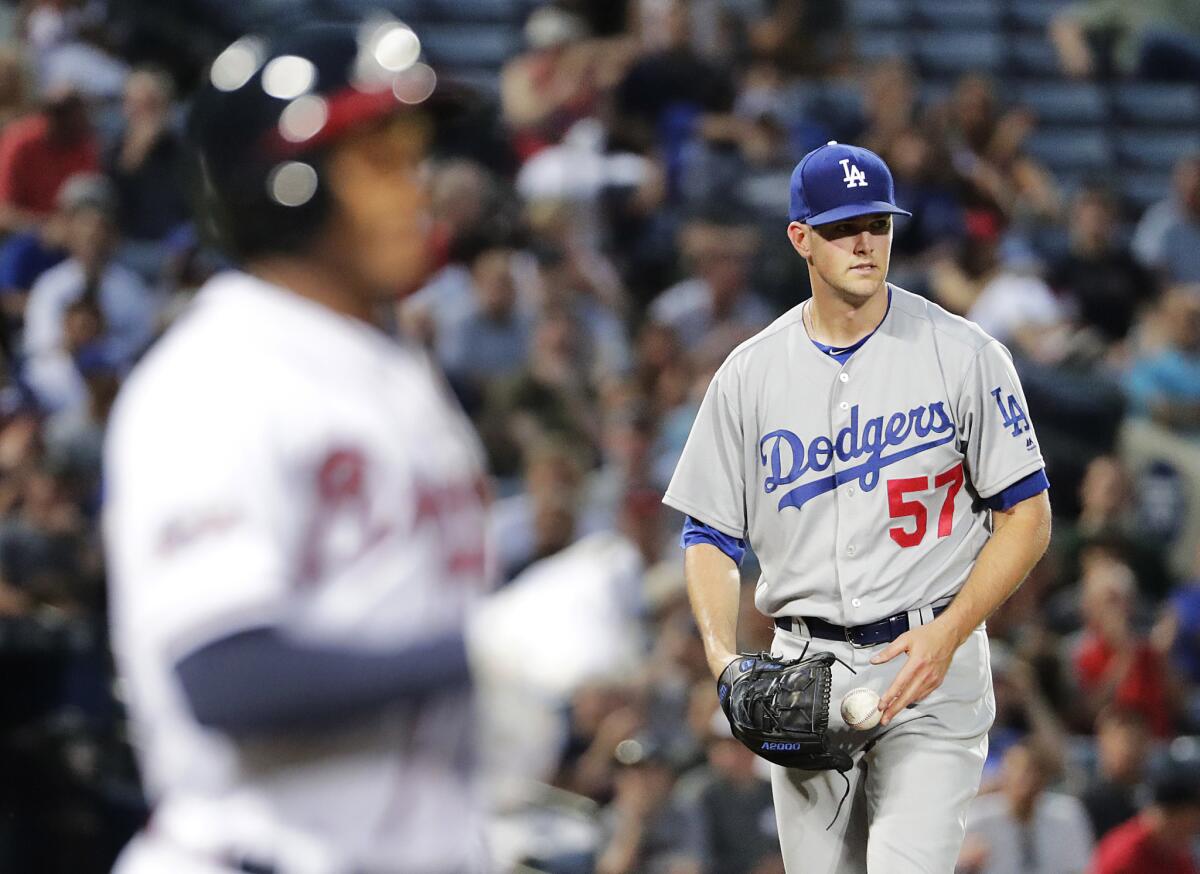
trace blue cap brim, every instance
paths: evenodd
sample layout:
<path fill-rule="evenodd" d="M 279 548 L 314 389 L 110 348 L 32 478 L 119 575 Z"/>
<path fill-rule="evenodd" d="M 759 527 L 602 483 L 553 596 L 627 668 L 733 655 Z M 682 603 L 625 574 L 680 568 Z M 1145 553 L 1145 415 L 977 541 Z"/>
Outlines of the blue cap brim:
<path fill-rule="evenodd" d="M 822 225 L 870 214 L 893 214 L 911 217 L 911 213 L 889 203 L 880 201 L 848 204 L 802 219 L 794 219 L 812 226 Z"/>

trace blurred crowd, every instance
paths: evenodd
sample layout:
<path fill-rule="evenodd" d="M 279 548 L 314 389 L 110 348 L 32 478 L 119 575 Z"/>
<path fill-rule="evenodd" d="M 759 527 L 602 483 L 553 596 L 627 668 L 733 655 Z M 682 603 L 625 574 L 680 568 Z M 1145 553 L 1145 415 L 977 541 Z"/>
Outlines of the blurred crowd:
<path fill-rule="evenodd" d="M 596 603 L 596 621 L 570 633 L 589 658 L 546 683 L 547 714 L 536 734 L 540 826 L 513 800 L 496 843 L 513 861 L 551 872 L 782 872 L 764 764 L 728 736 L 684 592 L 678 517 L 658 503 L 711 375 L 735 345 L 808 296 L 807 271 L 784 238 L 789 175 L 800 155 L 831 138 L 868 146 L 888 160 L 909 219 L 896 222 L 891 280 L 977 322 L 1014 353 L 1046 460 L 1056 521 L 1051 552 L 989 624 L 998 712 L 982 794 L 971 816 L 962 872 L 1069 872 L 1113 855 L 1135 828 L 1164 853 L 1186 853 L 1200 831 L 1200 797 L 1159 774 L 1200 750 L 1200 446 L 1200 153 L 1178 155 L 1167 197 L 1140 211 L 1104 178 L 1061 180 L 1024 148 L 1040 120 L 987 77 L 969 72 L 933 97 L 908 59 L 859 63 L 842 3 L 799 0 L 565 0 L 529 6 L 524 49 L 502 67 L 488 111 L 468 120 L 457 154 L 431 168 L 437 273 L 396 307 L 394 331 L 431 350 L 482 435 L 496 485 L 491 524 L 502 587 L 550 586 Z M 0 715 L 0 871 L 99 872 L 144 814 L 105 643 L 104 563 L 96 542 L 103 491 L 99 464 L 107 414 L 129 368 L 223 261 L 189 220 L 189 179 L 182 116 L 196 67 L 143 64 L 95 0 L 31 0 L 0 15 L 11 41 L 0 52 L 0 668 L 7 684 Z M 1047 25 L 1065 77 L 1166 77 L 1199 83 L 1200 24 L 1168 3 L 1091 2 L 1067 9 Z M 752 605 L 754 556 L 744 562 L 743 647 L 768 648 L 772 628 Z"/>

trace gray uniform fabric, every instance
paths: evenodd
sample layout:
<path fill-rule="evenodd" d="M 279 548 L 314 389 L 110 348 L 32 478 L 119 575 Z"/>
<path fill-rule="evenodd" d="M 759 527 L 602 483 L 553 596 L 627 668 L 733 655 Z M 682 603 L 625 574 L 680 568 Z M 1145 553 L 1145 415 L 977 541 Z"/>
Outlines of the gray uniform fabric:
<path fill-rule="evenodd" d="M 762 568 L 755 599 L 759 611 L 772 616 L 816 617 L 841 625 L 861 625 L 906 612 L 912 627 L 932 620 L 932 606 L 947 602 L 966 580 L 990 532 L 990 513 L 981 501 L 1045 467 L 1008 351 L 978 327 L 899 287 L 890 286 L 890 307 L 878 329 L 843 365 L 812 345 L 798 305 L 734 351 L 713 378 L 663 502 L 731 536 L 747 538 Z M 963 838 L 966 806 L 977 791 L 994 710 L 986 633 L 980 627 L 960 648 L 941 687 L 884 727 L 857 733 L 844 727 L 836 704 L 849 689 L 864 685 L 882 694 L 905 664 L 903 657 L 872 667 L 868 659 L 883 648 L 809 639 L 802 623 L 795 631 L 777 631 L 772 651 L 789 658 L 829 650 L 851 665 L 858 675 L 835 664 L 830 723 L 833 741 L 855 754 L 850 800 L 827 832 L 845 786 L 839 774 L 772 768 L 776 812 L 785 864 L 790 874 L 951 874 Z"/>
<path fill-rule="evenodd" d="M 843 366 L 815 347 L 805 333 L 799 305 L 731 353 L 711 382 L 663 502 L 729 535 L 748 539 L 763 570 L 755 594 L 758 610 L 772 616 L 813 616 L 842 625 L 860 625 L 931 603 L 960 589 L 988 535 L 989 512 L 980 502 L 1044 466 L 1009 352 L 975 325 L 893 285 L 889 311 L 875 333 Z"/>
<path fill-rule="evenodd" d="M 809 642 L 809 653 L 830 651 L 848 663 L 857 673 L 834 666 L 830 729 L 832 742 L 854 755 L 856 766 L 850 773 L 851 794 L 837 819 L 835 813 L 846 786 L 836 771 L 806 772 L 772 765 L 772 782 L 782 852 L 788 874 L 952 874 L 964 835 L 967 807 L 976 794 L 987 750 L 987 732 L 995 716 L 986 633 L 980 627 L 961 646 L 941 687 L 898 715 L 889 726 L 862 732 L 846 728 L 836 704 L 852 688 L 864 686 L 882 694 L 905 664 L 902 657 L 874 667 L 869 660 L 885 646 L 857 648 L 847 643 L 806 639 L 803 634 L 778 630 L 771 649 L 787 657 L 797 657 Z"/>

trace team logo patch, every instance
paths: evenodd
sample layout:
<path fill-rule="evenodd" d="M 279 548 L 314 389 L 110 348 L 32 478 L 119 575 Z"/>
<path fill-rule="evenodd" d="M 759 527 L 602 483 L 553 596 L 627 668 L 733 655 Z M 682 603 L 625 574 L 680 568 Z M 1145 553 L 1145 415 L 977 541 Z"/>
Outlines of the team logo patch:
<path fill-rule="evenodd" d="M 868 183 L 866 179 L 865 174 L 857 165 L 851 164 L 849 157 L 838 161 L 843 168 L 845 174 L 843 180 L 846 184 L 846 188 L 863 187 L 867 187 Z"/>
<path fill-rule="evenodd" d="M 991 391 L 1001 415 L 1003 425 L 1011 430 L 1012 436 L 1016 437 L 1030 430 L 1030 424 L 1026 414 L 1019 402 L 1013 394 L 1008 394 L 1006 399 L 1002 399 L 1002 387 L 996 387 Z M 1027 448 L 1033 445 L 1030 437 L 1027 443 Z"/>
<path fill-rule="evenodd" d="M 822 434 L 806 442 L 787 429 L 775 430 L 762 437 L 759 444 L 761 464 L 770 471 L 763 484 L 765 493 L 771 494 L 781 487 L 792 484 L 808 473 L 826 471 L 836 460 L 845 463 L 862 458 L 861 462 L 824 477 L 809 480 L 787 491 L 779 500 L 778 510 L 793 506 L 798 509 L 809 500 L 857 479 L 863 492 L 870 492 L 879 484 L 881 471 L 888 466 L 952 441 L 956 432 L 954 422 L 941 401 L 869 419 L 860 425 L 859 405 L 852 406 L 850 424 L 843 428 L 833 440 Z M 902 445 L 914 436 L 924 442 L 906 446 Z M 893 447 L 896 451 L 886 454 Z"/>

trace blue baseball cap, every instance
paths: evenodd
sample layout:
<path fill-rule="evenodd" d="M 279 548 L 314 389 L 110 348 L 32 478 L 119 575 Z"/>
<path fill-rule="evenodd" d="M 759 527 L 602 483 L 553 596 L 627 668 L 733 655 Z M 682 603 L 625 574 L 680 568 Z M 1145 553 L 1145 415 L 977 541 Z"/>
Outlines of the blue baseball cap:
<path fill-rule="evenodd" d="M 789 220 L 813 225 L 820 225 L 864 215 L 882 213 L 911 216 L 910 212 L 896 206 L 893 178 L 885 162 L 873 152 L 867 149 L 831 141 L 804 155 L 791 175 Z"/>

